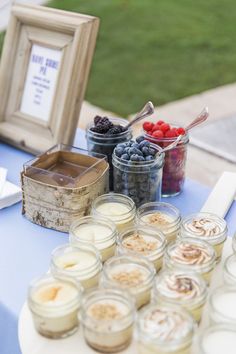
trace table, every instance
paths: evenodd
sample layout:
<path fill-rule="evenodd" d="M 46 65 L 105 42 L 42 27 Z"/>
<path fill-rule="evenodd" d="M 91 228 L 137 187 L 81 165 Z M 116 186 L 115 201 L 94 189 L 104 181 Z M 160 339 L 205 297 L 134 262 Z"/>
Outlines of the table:
<path fill-rule="evenodd" d="M 0 211 L 0 243 L 1 241 L 0 253 L 0 354 L 19 354 L 20 352 L 17 336 L 17 325 L 19 312 L 25 300 L 29 283 L 34 278 L 42 274 L 48 269 L 49 265 L 51 251 L 60 244 L 66 243 L 69 235 L 55 231 L 43 228 L 30 222 L 21 215 L 21 203 Z M 165 201 L 170 202 L 180 209 L 183 215 L 199 211 L 210 193 L 210 189 L 191 180 L 187 179 L 185 185 L 184 191 L 180 196 L 171 198 L 165 198 Z M 23 164 L 33 156 L 1 142 L 0 143 L 0 165 L 8 169 L 8 180 L 19 185 L 20 173 Z M 229 228 L 229 232 L 231 235 L 236 227 L 234 215 L 236 215 L 236 204 L 235 202 L 226 217 Z M 77 131 L 74 146 L 85 148 L 86 144 L 84 134 L 81 130 Z"/>

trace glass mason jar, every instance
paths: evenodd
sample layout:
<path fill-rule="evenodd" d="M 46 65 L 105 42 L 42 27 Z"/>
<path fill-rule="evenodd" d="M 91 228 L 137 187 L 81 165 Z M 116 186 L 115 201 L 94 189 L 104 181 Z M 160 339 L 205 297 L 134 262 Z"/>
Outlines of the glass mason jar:
<path fill-rule="evenodd" d="M 180 230 L 181 217 L 180 212 L 177 208 L 172 205 L 168 203 L 160 202 L 153 202 L 151 203 L 147 203 L 143 205 L 137 209 L 137 215 L 136 219 L 138 224 L 148 226 L 154 227 L 161 231 L 165 236 L 168 243 L 176 239 L 179 234 Z"/>
<path fill-rule="evenodd" d="M 166 270 L 159 273 L 154 282 L 153 301 L 164 305 L 170 303 L 170 304 L 179 305 L 186 309 L 193 317 L 196 322 L 200 322 L 203 309 L 205 303 L 207 298 L 207 287 L 206 283 L 201 276 L 194 273 L 175 270 Z"/>
<path fill-rule="evenodd" d="M 109 219 L 114 222 L 117 228 L 118 232 L 122 232 L 125 229 L 130 227 L 134 225 L 136 213 L 136 208 L 134 203 L 132 199 L 124 195 L 115 193 L 105 194 L 100 196 L 93 201 L 92 206 L 92 215 L 99 217 L 105 217 Z"/>
<path fill-rule="evenodd" d="M 57 247 L 52 253 L 50 269 L 53 275 L 58 278 L 62 279 L 70 277 L 80 282 L 85 289 L 92 288 L 97 286 L 99 282 L 100 275 L 102 268 L 101 256 L 98 250 L 93 246 L 89 244 L 82 244 L 75 246 L 69 244 Z"/>
<path fill-rule="evenodd" d="M 236 253 L 236 231 L 232 239 L 232 246 L 234 253 Z"/>
<path fill-rule="evenodd" d="M 161 191 L 162 171 L 164 160 L 164 153 L 161 153 L 161 149 L 155 145 L 151 143 L 151 147 L 157 151 L 160 152 L 154 160 L 150 161 L 127 161 L 118 157 L 113 153 L 112 161 L 113 165 L 114 181 L 114 191 L 118 193 L 124 194 L 132 198 L 137 206 L 138 206 L 149 201 L 153 201 L 160 200 L 161 196 Z"/>
<path fill-rule="evenodd" d="M 228 257 L 225 261 L 223 269 L 223 274 L 224 282 L 229 285 L 236 286 L 236 254 L 232 254 L 232 255 Z"/>
<path fill-rule="evenodd" d="M 94 132 L 89 129 L 95 125 L 91 122 L 87 127 L 86 132 L 87 146 L 88 150 L 92 152 L 101 153 L 107 156 L 108 162 L 110 167 L 109 174 L 109 180 L 110 190 L 113 191 L 113 172 L 112 157 L 113 151 L 117 144 L 129 141 L 132 137 L 132 132 L 131 128 L 121 133 L 112 135 L 101 134 Z M 127 126 L 127 120 L 120 118 L 110 118 L 108 119 L 115 125 Z"/>
<path fill-rule="evenodd" d="M 129 254 L 137 256 L 142 256 L 146 258 L 153 263 L 157 272 L 161 269 L 163 262 L 163 257 L 166 247 L 166 241 L 164 236 L 161 232 L 149 227 L 135 226 L 137 227 L 130 228 L 126 230 L 118 236 L 117 255 L 127 255 Z"/>
<path fill-rule="evenodd" d="M 206 241 L 210 243 L 214 248 L 216 252 L 217 256 L 217 262 L 219 262 L 221 258 L 223 249 L 224 243 L 227 237 L 227 225 L 224 219 L 212 213 L 200 212 L 201 213 L 196 213 L 183 218 L 181 226 L 181 231 L 180 236 L 185 237 L 192 237 L 201 239 Z"/>
<path fill-rule="evenodd" d="M 190 354 L 193 337 L 194 333 L 195 325 L 193 318 L 187 311 L 179 307 L 171 305 L 163 305 L 153 304 L 145 307 L 139 314 L 135 330 L 135 336 L 137 341 L 139 354 Z"/>
<path fill-rule="evenodd" d="M 42 336 L 55 339 L 68 337 L 76 331 L 78 327 L 78 312 L 80 307 L 83 288 L 79 283 L 68 279 L 61 280 L 53 278 L 52 276 L 47 274 L 38 279 L 34 280 L 31 284 L 28 293 L 28 305 L 32 315 L 35 328 Z"/>
<path fill-rule="evenodd" d="M 152 263 L 145 259 L 141 257 L 132 256 L 128 255 L 129 256 L 123 255 L 125 256 L 117 256 L 110 259 L 104 264 L 101 280 L 101 285 L 105 288 L 117 288 L 124 289 L 129 292 L 131 296 L 135 299 L 136 305 L 138 309 L 150 302 L 151 295 L 151 291 L 156 271 Z"/>
<path fill-rule="evenodd" d="M 80 320 L 83 326 L 83 331 L 86 342 L 89 346 L 97 351 L 104 353 L 114 353 L 119 352 L 128 347 L 132 339 L 133 326 L 135 315 L 135 308 L 134 303 L 131 298 L 126 292 L 115 289 L 99 289 L 101 290 L 92 291 L 83 298 L 80 315 Z"/>
<path fill-rule="evenodd" d="M 211 326 L 205 329 L 201 333 L 198 339 L 198 354 L 235 354 L 236 342 L 236 328 L 229 325 L 224 324 L 222 325 L 217 325 Z"/>
<path fill-rule="evenodd" d="M 223 285 L 225 286 L 221 286 L 214 290 L 209 299 L 209 317 L 212 324 L 218 324 L 225 323 L 230 324 L 236 327 L 236 309 L 235 305 L 236 297 L 236 285 L 235 287 Z"/>
<path fill-rule="evenodd" d="M 170 269 L 178 269 L 184 271 L 188 271 L 195 272 L 201 275 L 205 280 L 209 284 L 212 274 L 214 268 L 216 264 L 216 253 L 213 247 L 208 243 L 204 241 L 194 238 L 180 238 L 173 242 L 168 245 L 166 252 L 164 256 L 164 264 L 165 268 Z"/>
<path fill-rule="evenodd" d="M 101 255 L 103 263 L 104 262 L 115 254 L 117 235 L 117 230 L 115 224 L 110 220 L 106 218 L 100 218 L 93 216 L 87 216 L 79 219 L 73 222 L 70 228 L 69 234 L 70 242 L 73 245 L 78 246 L 82 243 L 89 243 L 95 246 L 99 251 Z"/>
<path fill-rule="evenodd" d="M 185 169 L 187 154 L 187 148 L 189 140 L 188 134 L 186 134 L 181 142 L 174 148 L 170 150 L 165 152 L 165 161 L 163 169 L 162 186 L 162 197 L 166 197 L 178 195 L 182 190 L 185 178 Z M 145 139 L 156 145 L 160 146 L 161 148 L 165 148 L 176 140 L 176 138 L 162 138 L 158 139 L 151 136 L 145 132 L 144 135 Z"/>

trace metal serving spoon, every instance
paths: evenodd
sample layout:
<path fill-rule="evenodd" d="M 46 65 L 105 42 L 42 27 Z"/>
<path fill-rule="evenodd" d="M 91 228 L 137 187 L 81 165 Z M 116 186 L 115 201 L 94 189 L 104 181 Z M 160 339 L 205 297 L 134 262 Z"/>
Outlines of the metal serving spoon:
<path fill-rule="evenodd" d="M 124 127 L 125 129 L 126 130 L 132 126 L 134 124 L 146 117 L 154 113 L 154 106 L 152 102 L 150 101 L 148 101 L 139 113 L 136 114 L 135 118 Z"/>

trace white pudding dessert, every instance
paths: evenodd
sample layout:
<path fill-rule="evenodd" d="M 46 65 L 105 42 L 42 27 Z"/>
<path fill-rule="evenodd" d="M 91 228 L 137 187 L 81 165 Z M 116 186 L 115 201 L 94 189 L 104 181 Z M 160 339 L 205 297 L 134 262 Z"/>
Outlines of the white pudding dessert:
<path fill-rule="evenodd" d="M 71 244 L 78 245 L 82 242 L 86 242 L 91 244 L 95 246 L 100 252 L 103 262 L 115 255 L 117 233 L 116 226 L 112 221 L 108 219 L 95 217 L 91 216 L 87 216 L 79 219 L 72 224 L 69 232 Z"/>
<path fill-rule="evenodd" d="M 201 354 L 235 354 L 236 350 L 236 328 L 226 325 L 215 325 L 204 330 L 200 337 L 198 341 L 199 343 L 199 349 L 198 353 Z"/>
<path fill-rule="evenodd" d="M 211 294 L 209 302 L 209 316 L 212 323 L 215 324 L 225 323 L 230 324 L 236 326 L 236 305 L 235 307 L 236 299 L 236 287 L 224 286 L 222 286 L 213 290 L 215 291 Z"/>
<path fill-rule="evenodd" d="M 191 313 L 196 322 L 200 322 L 203 307 L 206 301 L 207 295 L 207 287 L 206 283 L 203 278 L 194 273 L 177 271 L 166 270 L 159 273 L 156 279 L 154 284 L 154 288 L 153 301 L 163 304 L 169 303 L 182 306 Z"/>
<path fill-rule="evenodd" d="M 224 280 L 226 284 L 236 286 L 236 255 L 234 254 L 230 256 L 225 260 L 223 272 Z"/>
<path fill-rule="evenodd" d="M 149 227 L 135 227 L 125 230 L 118 238 L 118 242 L 117 253 L 120 255 L 129 254 L 137 256 L 142 256 L 146 258 L 153 263 L 157 272 L 161 269 L 163 261 L 163 255 L 165 250 L 166 244 L 165 237 L 161 232 Z"/>
<path fill-rule="evenodd" d="M 126 228 L 133 226 L 136 213 L 136 208 L 134 203 L 132 199 L 124 195 L 115 193 L 105 194 L 100 196 L 93 202 L 92 207 L 92 215 L 99 217 L 104 217 L 109 219 L 114 222 L 117 228 L 118 232 L 122 232 Z"/>
<path fill-rule="evenodd" d="M 214 214 L 202 212 L 200 213 L 193 214 L 184 218 L 182 222 L 181 229 L 181 236 L 186 237 L 192 237 L 201 239 L 206 241 L 210 243 L 215 249 L 217 256 L 217 262 L 220 261 L 223 249 L 224 243 L 227 237 L 227 225 L 224 219 Z"/>
<path fill-rule="evenodd" d="M 156 228 L 162 232 L 166 238 L 167 242 L 168 243 L 176 239 L 179 234 L 180 230 L 181 216 L 179 210 L 171 204 L 162 202 L 154 202 L 150 203 L 143 204 L 143 205 L 137 209 L 137 224 L 142 225 L 150 226 Z"/>
<path fill-rule="evenodd" d="M 127 290 L 130 294 L 135 300 L 136 306 L 138 309 L 150 302 L 151 295 L 151 291 L 156 271 L 152 263 L 146 260 L 139 257 L 131 256 L 118 256 L 114 257 L 106 262 L 103 269 L 102 279 L 101 283 L 104 288 L 113 288 L 118 287 Z"/>
<path fill-rule="evenodd" d="M 203 276 L 206 282 L 209 284 L 212 274 L 214 268 L 216 263 L 216 253 L 213 247 L 208 243 L 204 241 L 198 239 L 190 238 L 180 238 L 170 244 L 167 248 L 164 258 L 164 264 L 166 268 L 173 269 L 179 269 L 183 271 L 188 271 L 195 272 Z"/>
<path fill-rule="evenodd" d="M 191 316 L 185 310 L 178 307 L 155 305 L 149 305 L 142 310 L 139 316 L 136 329 L 136 337 L 138 344 L 138 353 L 141 354 L 190 354 L 191 345 L 194 332 L 194 322 Z"/>
<path fill-rule="evenodd" d="M 113 353 L 121 351 L 129 345 L 132 339 L 133 326 L 135 311 L 134 304 L 132 300 L 125 292 L 117 290 L 98 290 L 90 293 L 84 298 L 80 316 L 83 327 L 84 337 L 89 346 L 98 351 L 104 353 Z"/>
<path fill-rule="evenodd" d="M 35 327 L 38 332 L 42 335 L 49 338 L 63 338 L 73 334 L 78 327 L 78 311 L 80 307 L 81 299 L 83 288 L 77 283 L 71 281 L 59 280 L 52 277 L 52 276 L 47 275 L 34 281 L 30 287 L 28 297 L 28 304 L 32 314 Z"/>
<path fill-rule="evenodd" d="M 101 257 L 99 252 L 93 245 L 83 243 L 76 247 L 68 245 L 61 246 L 57 248 L 52 252 L 51 265 L 51 271 L 54 276 L 59 278 L 68 277 L 68 276 L 73 278 L 80 282 L 85 289 L 96 287 L 98 284 L 101 271 L 102 268 Z"/>

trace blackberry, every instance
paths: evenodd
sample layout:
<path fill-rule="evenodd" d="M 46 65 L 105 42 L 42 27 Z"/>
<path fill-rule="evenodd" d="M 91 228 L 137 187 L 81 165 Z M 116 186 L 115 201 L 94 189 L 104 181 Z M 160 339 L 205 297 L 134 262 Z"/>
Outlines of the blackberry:
<path fill-rule="evenodd" d="M 108 130 L 107 135 L 114 135 L 119 134 L 125 131 L 125 128 L 120 125 L 113 125 L 113 127 L 112 127 Z"/>
<path fill-rule="evenodd" d="M 102 118 L 101 116 L 97 115 L 96 117 L 95 115 L 94 122 L 95 126 L 99 123 Z"/>

